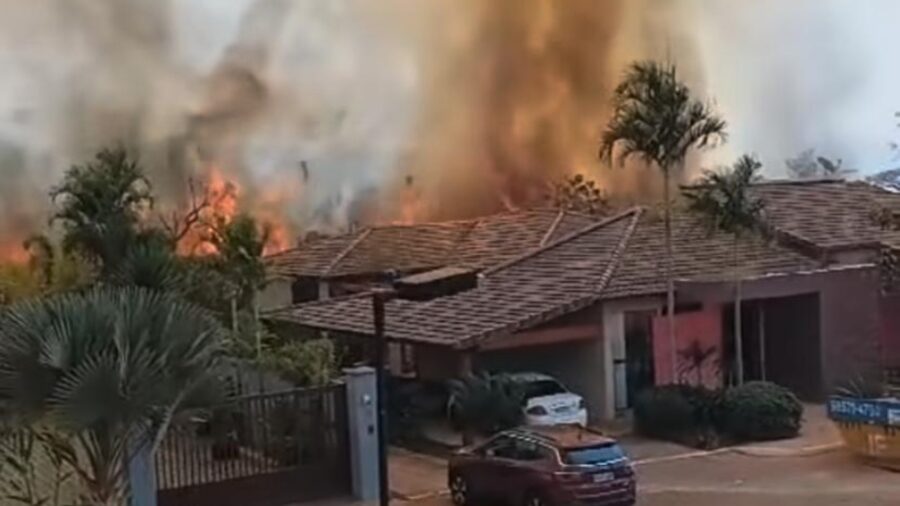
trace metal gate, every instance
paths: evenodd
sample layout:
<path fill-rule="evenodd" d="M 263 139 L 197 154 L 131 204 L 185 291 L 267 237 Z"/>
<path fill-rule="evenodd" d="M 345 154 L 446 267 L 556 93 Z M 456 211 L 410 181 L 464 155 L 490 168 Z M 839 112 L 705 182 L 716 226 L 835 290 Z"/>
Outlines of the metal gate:
<path fill-rule="evenodd" d="M 159 506 L 278 506 L 350 493 L 350 479 L 346 401 L 344 384 L 327 387 L 241 397 L 210 411 L 209 416 L 173 427 L 157 451 L 155 462 Z"/>

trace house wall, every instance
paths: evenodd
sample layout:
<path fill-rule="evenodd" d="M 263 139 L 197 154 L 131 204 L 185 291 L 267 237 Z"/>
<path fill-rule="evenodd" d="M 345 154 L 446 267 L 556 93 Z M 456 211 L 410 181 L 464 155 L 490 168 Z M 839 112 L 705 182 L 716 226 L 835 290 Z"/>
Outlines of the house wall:
<path fill-rule="evenodd" d="M 828 253 L 827 263 L 845 265 L 856 265 L 868 263 L 877 263 L 880 255 L 880 249 L 876 248 L 860 248 L 856 249 L 845 250 Z"/>
<path fill-rule="evenodd" d="M 456 378 L 463 374 L 468 366 L 465 354 L 448 347 L 444 347 L 424 345 L 415 345 L 413 352 L 417 378 L 426 381 L 444 381 L 452 378 Z"/>
<path fill-rule="evenodd" d="M 850 380 L 861 376 L 877 378 L 881 375 L 882 322 L 881 313 L 881 289 L 878 269 L 874 266 L 859 266 L 833 270 L 783 276 L 774 276 L 745 282 L 743 288 L 745 299 L 762 299 L 819 293 L 819 312 L 820 344 L 818 353 L 821 361 L 821 375 L 819 397 Z M 712 283 L 705 285 L 699 284 L 679 287 L 679 301 L 689 297 L 693 300 L 727 302 L 731 300 L 730 283 Z M 783 318 L 793 317 L 787 313 Z"/>
<path fill-rule="evenodd" d="M 602 338 L 555 344 L 482 352 L 475 356 L 473 364 L 477 370 L 486 370 L 494 372 L 538 372 L 554 376 L 574 392 L 584 397 L 591 419 L 595 420 L 612 416 L 606 412 L 606 379 L 604 373 L 604 355 Z"/>
<path fill-rule="evenodd" d="M 722 384 L 720 371 L 716 365 L 722 354 L 722 306 L 714 303 L 704 305 L 701 310 L 675 314 L 675 342 L 678 365 L 677 371 L 672 372 L 671 340 L 669 336 L 668 317 L 662 314 L 653 318 L 653 344 L 656 385 L 662 385 L 677 382 L 693 382 L 699 372 L 690 368 L 690 363 L 679 355 L 695 343 L 704 349 L 715 348 L 715 354 L 701 366 L 701 376 L 704 384 L 710 387 L 718 387 Z"/>
<path fill-rule="evenodd" d="M 260 309 L 264 311 L 288 306 L 292 304 L 292 286 L 293 280 L 286 278 L 275 278 L 267 281 L 265 288 L 258 293 Z"/>
<path fill-rule="evenodd" d="M 881 327 L 884 362 L 887 367 L 896 368 L 900 367 L 900 295 L 894 295 L 889 297 L 883 297 L 881 300 Z"/>

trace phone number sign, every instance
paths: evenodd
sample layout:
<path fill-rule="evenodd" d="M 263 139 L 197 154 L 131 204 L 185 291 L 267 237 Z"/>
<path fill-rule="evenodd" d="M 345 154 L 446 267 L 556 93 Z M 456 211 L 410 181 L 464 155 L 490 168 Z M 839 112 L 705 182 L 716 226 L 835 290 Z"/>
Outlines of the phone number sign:
<path fill-rule="evenodd" d="M 891 426 L 900 426 L 900 401 L 894 400 L 875 400 L 834 397 L 828 400 L 828 417 L 835 421 L 860 423 Z"/>

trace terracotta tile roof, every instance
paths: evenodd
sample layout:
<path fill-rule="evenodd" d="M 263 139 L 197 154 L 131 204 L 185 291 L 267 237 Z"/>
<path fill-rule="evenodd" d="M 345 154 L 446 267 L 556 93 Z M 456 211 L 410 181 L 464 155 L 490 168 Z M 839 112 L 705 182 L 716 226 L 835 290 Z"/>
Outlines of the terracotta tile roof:
<path fill-rule="evenodd" d="M 412 225 L 394 225 L 369 228 L 353 234 L 314 239 L 295 249 L 268 257 L 270 275 L 334 277 L 377 273 L 392 270 L 402 273 L 419 271 L 449 265 L 480 269 L 498 264 L 596 222 L 596 218 L 569 212 L 562 213 L 551 209 L 539 209 L 492 215 L 477 219 Z"/>
<path fill-rule="evenodd" d="M 604 298 L 613 298 L 664 293 L 666 262 L 663 218 L 645 214 L 628 243 L 618 268 L 603 295 Z M 676 212 L 673 218 L 673 278 L 683 280 L 730 277 L 733 269 L 733 253 L 734 243 L 731 236 L 719 233 L 710 234 L 706 228 L 691 216 Z M 746 276 L 754 276 L 804 271 L 820 267 L 818 262 L 794 250 L 774 242 L 766 243 L 756 240 L 746 240 L 741 242 L 739 250 L 741 273 Z"/>
<path fill-rule="evenodd" d="M 537 248 L 576 230 L 579 230 L 597 221 L 593 218 L 573 213 L 561 213 L 554 210 L 545 209 L 502 214 L 486 217 L 475 221 L 469 232 L 453 252 L 452 264 L 481 269 L 496 265 L 523 253 Z"/>
<path fill-rule="evenodd" d="M 635 209 L 594 224 L 545 245 L 486 272 L 477 288 L 426 302 L 394 300 L 386 304 L 386 326 L 388 338 L 445 345 L 462 348 L 475 346 L 484 339 L 510 334 L 593 304 L 601 296 L 638 221 L 642 211 Z M 287 321 L 310 327 L 369 335 L 373 333 L 371 297 L 365 295 L 304 304 L 271 312 L 265 317 L 278 321 Z"/>
<path fill-rule="evenodd" d="M 356 233 L 331 237 L 321 237 L 308 241 L 299 247 L 268 256 L 266 260 L 269 275 L 280 276 L 316 276 L 327 271 L 330 265 L 356 240 L 367 232 L 361 231 Z"/>
<path fill-rule="evenodd" d="M 839 248 L 849 248 L 879 243 L 900 245 L 900 233 L 883 230 L 872 217 L 879 208 L 888 208 L 900 213 L 900 195 L 864 182 L 835 180 L 817 181 L 783 182 L 768 182 L 756 186 L 755 191 L 764 199 L 768 216 L 775 227 L 824 249 Z"/>

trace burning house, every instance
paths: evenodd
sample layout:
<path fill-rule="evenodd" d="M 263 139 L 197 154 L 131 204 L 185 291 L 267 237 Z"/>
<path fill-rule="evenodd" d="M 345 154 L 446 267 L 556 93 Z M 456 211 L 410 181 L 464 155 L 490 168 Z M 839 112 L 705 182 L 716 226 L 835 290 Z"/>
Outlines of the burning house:
<path fill-rule="evenodd" d="M 386 305 L 386 334 L 391 344 L 393 373 L 437 381 L 473 370 L 531 370 L 554 374 L 585 396 L 593 417 L 611 417 L 627 408 L 642 387 L 695 376 L 707 383 L 721 383 L 731 372 L 727 366 L 736 353 L 733 342 L 733 238 L 708 232 L 689 215 L 675 214 L 674 271 L 677 295 L 675 343 L 682 358 L 673 372 L 665 314 L 664 246 L 661 220 L 650 210 L 633 208 L 602 219 L 546 210 L 507 213 L 474 220 L 369 228 L 344 236 L 322 238 L 269 258 L 270 278 L 283 280 L 270 286 L 267 319 L 283 332 L 296 337 L 322 332 L 364 343 L 373 332 L 372 301 L 365 288 L 423 272 L 432 280 L 445 276 L 469 279 L 447 285 L 440 297 L 427 301 L 393 300 Z M 806 399 L 818 399 L 850 378 L 877 374 L 886 366 L 900 366 L 900 298 L 892 281 L 894 273 L 885 260 L 900 252 L 900 233 L 884 227 L 873 218 L 875 211 L 900 213 L 900 196 L 862 182 L 822 181 L 761 183 L 753 190 L 764 199 L 777 238 L 771 242 L 751 241 L 742 244 L 738 255 L 743 293 L 743 355 L 748 379 L 767 379 L 790 387 Z M 715 349 L 713 359 L 697 365 L 686 356 L 691 345 Z"/>

